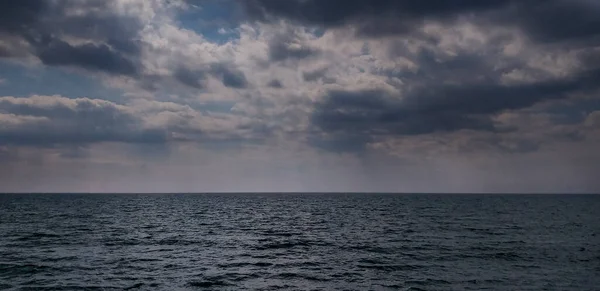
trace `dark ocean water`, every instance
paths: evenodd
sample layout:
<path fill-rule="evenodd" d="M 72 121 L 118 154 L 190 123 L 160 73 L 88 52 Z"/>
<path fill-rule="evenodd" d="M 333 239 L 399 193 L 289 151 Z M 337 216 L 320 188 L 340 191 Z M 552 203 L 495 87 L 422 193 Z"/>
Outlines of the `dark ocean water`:
<path fill-rule="evenodd" d="M 139 195 L 36 195 L 0 195 L 0 289 L 15 290 L 385 290 L 600 290 L 600 196 L 551 195 L 547 196 L 328 194 L 257 194 Z"/>

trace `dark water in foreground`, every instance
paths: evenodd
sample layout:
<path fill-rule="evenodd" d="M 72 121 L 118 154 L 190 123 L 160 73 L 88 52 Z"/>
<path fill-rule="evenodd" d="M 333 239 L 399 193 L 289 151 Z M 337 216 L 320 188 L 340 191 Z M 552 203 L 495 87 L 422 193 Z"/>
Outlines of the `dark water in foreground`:
<path fill-rule="evenodd" d="M 600 290 L 600 196 L 515 196 L 335 194 L 137 195 L 37 195 L 0 195 L 0 289 L 19 290 L 226 290 Z"/>

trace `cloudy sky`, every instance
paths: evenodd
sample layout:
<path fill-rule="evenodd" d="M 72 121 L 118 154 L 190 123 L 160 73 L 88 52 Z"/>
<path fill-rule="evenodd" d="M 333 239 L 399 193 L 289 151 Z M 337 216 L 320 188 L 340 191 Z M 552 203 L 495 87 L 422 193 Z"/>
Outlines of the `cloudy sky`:
<path fill-rule="evenodd" d="M 600 192 L 600 0 L 420 0 L 21 0 L 0 2 L 0 192 L 193 192 L 216 191 L 369 191 L 406 192 Z"/>

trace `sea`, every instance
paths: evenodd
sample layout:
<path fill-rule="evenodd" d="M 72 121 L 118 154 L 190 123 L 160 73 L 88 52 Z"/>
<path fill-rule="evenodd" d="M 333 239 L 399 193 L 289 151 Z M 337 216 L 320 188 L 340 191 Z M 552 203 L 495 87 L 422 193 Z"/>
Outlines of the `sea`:
<path fill-rule="evenodd" d="M 498 195 L 337 193 L 333 194 L 301 193 L 243 193 L 237 194 L 0 194 L 0 290 L 575 290 L 600 290 L 600 195 Z"/>

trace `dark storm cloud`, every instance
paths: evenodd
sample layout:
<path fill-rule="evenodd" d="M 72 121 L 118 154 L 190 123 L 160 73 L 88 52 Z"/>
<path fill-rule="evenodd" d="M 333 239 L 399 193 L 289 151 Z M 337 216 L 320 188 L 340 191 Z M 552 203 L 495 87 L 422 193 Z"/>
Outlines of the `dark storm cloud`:
<path fill-rule="evenodd" d="M 465 12 L 485 11 L 504 7 L 514 1 L 506 0 L 491 0 L 487 1 L 473 0 L 454 1 L 436 0 L 415 1 L 407 0 L 375 0 L 369 1 L 357 0 L 250 0 L 244 2 L 246 10 L 250 17 L 264 21 L 276 18 L 284 18 L 310 25 L 317 25 L 327 27 L 334 27 L 346 25 L 357 25 L 360 30 L 371 30 L 380 34 L 405 32 L 416 22 L 428 17 L 435 18 L 446 18 Z M 371 28 L 378 27 L 379 31 Z"/>
<path fill-rule="evenodd" d="M 12 50 L 5 49 L 0 56 L 5 57 L 17 57 L 22 56 L 24 52 L 14 48 L 24 41 L 30 48 L 30 53 L 39 58 L 44 64 L 54 66 L 69 66 L 119 75 L 137 75 L 140 45 L 137 34 L 142 25 L 132 18 L 109 14 L 112 1 L 50 1 L 24 0 L 22 1 L 1 1 L 0 6 L 0 38 L 9 44 Z M 66 38 L 76 38 L 83 40 L 82 44 L 75 45 L 67 43 Z M 70 9 L 76 9 L 82 13 L 75 14 L 66 12 Z"/>
<path fill-rule="evenodd" d="M 422 114 L 437 114 L 446 112 L 450 112 L 458 114 L 490 114 L 505 110 L 509 110 L 525 108 L 542 101 L 566 97 L 564 93 L 573 92 L 579 89 L 579 85 L 584 85 L 584 79 L 577 80 L 545 82 L 534 84 L 507 86 L 496 84 L 464 85 L 449 85 L 425 88 L 417 90 L 407 96 L 403 102 L 403 107 Z"/>
<path fill-rule="evenodd" d="M 584 122 L 589 113 L 596 111 L 600 111 L 600 98 L 587 98 L 583 99 L 578 99 L 564 100 L 561 102 L 557 102 L 544 107 L 544 111 L 552 115 L 553 121 L 562 124 L 578 124 Z"/>
<path fill-rule="evenodd" d="M 267 19 L 274 16 L 284 17 L 307 23 L 329 26 L 341 25 L 361 19 L 372 20 L 378 16 L 391 14 L 398 15 L 404 15 L 408 17 L 443 16 L 462 12 L 484 10 L 502 7 L 513 1 L 507 0 L 490 0 L 486 1 L 474 0 L 453 1 L 437 0 L 414 1 L 408 0 L 374 0 L 370 1 L 358 0 L 249 0 L 245 2 L 247 12 L 252 16 L 261 19 Z"/>
<path fill-rule="evenodd" d="M 0 4 L 0 22 L 2 29 L 9 29 L 13 30 L 22 29 L 26 29 L 29 24 L 37 21 L 38 16 L 49 7 L 47 1 L 31 0 L 22 0 L 20 1 L 2 1 Z"/>
<path fill-rule="evenodd" d="M 39 50 L 39 58 L 44 64 L 52 66 L 74 66 L 79 67 L 93 71 L 101 71 L 125 75 L 134 75 L 137 69 L 134 63 L 122 55 L 114 52 L 110 47 L 104 44 L 94 45 L 96 44 L 86 44 L 78 46 L 73 46 L 65 42 L 60 41 L 56 41 L 51 44 Z"/>
<path fill-rule="evenodd" d="M 410 0 L 373 0 L 369 1 L 359 0 L 250 0 L 243 2 L 247 13 L 251 18 L 263 21 L 269 21 L 282 18 L 305 24 L 326 27 L 337 27 L 350 25 L 357 29 L 358 33 L 365 36 L 378 36 L 407 33 L 424 20 L 436 20 L 440 21 L 451 20 L 462 15 L 471 16 L 481 16 L 481 21 L 491 21 L 501 25 L 519 26 L 534 38 L 543 41 L 574 40 L 578 38 L 598 37 L 600 33 L 600 6 L 597 1 L 591 0 L 470 0 L 457 1 L 435 0 L 414 1 Z"/>
<path fill-rule="evenodd" d="M 430 82 L 437 83 L 453 83 L 462 84 L 476 82 L 498 82 L 503 73 L 509 72 L 514 69 L 522 67 L 523 63 L 513 63 L 506 61 L 500 64 L 489 62 L 496 56 L 492 56 L 481 53 L 460 52 L 453 56 L 438 56 L 432 49 L 422 48 L 413 58 L 418 67 L 416 70 L 394 71 L 387 71 L 375 72 L 381 75 L 388 77 L 396 77 L 405 80 L 410 80 L 410 84 L 421 84 Z M 393 58 L 400 57 L 411 54 L 406 51 L 406 47 L 399 47 L 392 45 L 389 50 L 390 56 Z M 432 41 L 432 44 L 436 45 L 436 41 Z"/>
<path fill-rule="evenodd" d="M 498 20 L 507 25 L 516 25 L 520 26 L 534 39 L 543 42 L 572 41 L 586 43 L 593 40 L 596 44 L 600 44 L 600 16 L 600 2 L 593 0 L 549 0 L 540 2 L 532 1 L 522 1 L 517 3 L 502 13 L 499 13 Z"/>
<path fill-rule="evenodd" d="M 12 31 L 27 30 L 31 25 L 37 21 L 38 17 L 47 7 L 47 2 L 38 0 L 23 0 L 19 1 L 4 1 L 0 2 L 0 31 Z"/>
<path fill-rule="evenodd" d="M 349 148 L 362 148 L 361 144 L 367 143 L 377 136 L 393 136 L 429 134 L 439 132 L 451 132 L 465 129 L 492 132 L 501 132 L 514 129 L 497 127 L 492 120 L 492 115 L 505 111 L 527 108 L 541 102 L 566 98 L 569 93 L 592 91 L 600 87 L 600 70 L 590 70 L 572 78 L 519 85 L 503 85 L 491 82 L 465 85 L 429 85 L 413 89 L 398 97 L 380 90 L 354 91 L 330 91 L 323 102 L 317 103 L 312 118 L 312 124 L 328 136 L 324 139 L 326 148 L 349 142 L 360 143 Z M 345 142 L 337 142 L 338 138 Z"/>
<path fill-rule="evenodd" d="M 597 38 L 597 18 L 591 17 L 594 13 L 598 15 L 600 5 L 582 1 L 563 2 L 559 1 L 536 2 L 498 1 L 497 5 L 476 7 L 467 5 L 459 9 L 441 6 L 432 10 L 412 8 L 400 11 L 406 1 L 349 1 L 350 11 L 341 4 L 337 21 L 321 20 L 319 16 L 303 15 L 301 10 L 307 7 L 325 15 L 320 9 L 333 9 L 333 1 L 314 2 L 310 1 L 298 2 L 299 11 L 294 12 L 268 1 L 254 1 L 275 6 L 262 8 L 264 13 L 268 12 L 271 16 L 284 17 L 305 23 L 321 25 L 328 27 L 347 25 L 365 29 L 367 24 L 375 28 L 384 21 L 396 22 L 400 28 L 406 19 L 387 18 L 390 12 L 399 15 L 409 13 L 415 19 L 430 17 L 442 19 L 447 16 L 469 11 L 487 11 L 494 23 L 516 25 L 538 42 L 552 42 L 563 41 L 564 52 L 579 48 L 580 73 L 514 85 L 506 85 L 502 78 L 509 72 L 525 70 L 533 75 L 544 76 L 545 72 L 530 67 L 516 58 L 504 58 L 500 61 L 492 51 L 505 45 L 507 39 L 489 39 L 489 49 L 475 53 L 463 49 L 450 56 L 436 53 L 433 49 L 422 48 L 415 54 L 400 43 L 389 47 L 390 57 L 408 57 L 418 66 L 413 70 L 384 70 L 371 72 L 389 80 L 389 84 L 402 90 L 396 97 L 382 90 L 330 91 L 321 102 L 317 102 L 312 117 L 312 125 L 324 134 L 311 138 L 312 145 L 335 151 L 351 151 L 364 149 L 366 144 L 374 141 L 376 137 L 416 135 L 458 131 L 464 129 L 499 133 L 518 129 L 501 127 L 493 122 L 494 115 L 502 112 L 527 108 L 542 102 L 566 99 L 572 93 L 590 93 L 600 88 L 600 55 L 594 48 Z M 523 152 L 534 151 L 540 147 L 536 141 L 517 140 L 509 146 L 496 144 L 498 150 L 509 152 Z M 543 24 L 548 14 L 562 20 L 570 14 L 582 17 L 560 27 Z M 316 81 L 325 77 L 325 71 L 303 72 L 304 81 Z M 384 33 L 406 33 L 410 25 L 396 31 L 388 30 Z M 427 37 L 424 41 L 435 46 L 438 40 L 434 37 Z M 540 14 L 540 19 L 525 17 L 526 11 L 531 11 L 532 15 Z M 578 139 L 577 134 L 567 135 L 563 139 Z M 453 6 L 458 1 L 448 1 L 448 5 Z M 435 9 L 448 8 L 442 12 Z M 395 84 L 399 79 L 403 85 Z M 263 20 L 269 17 L 265 13 Z"/>
<path fill-rule="evenodd" d="M 480 116 L 463 114 L 451 111 L 428 112 L 427 108 L 408 106 L 399 100 L 398 96 L 391 96 L 382 91 L 359 91 L 355 92 L 345 91 L 331 91 L 322 103 L 318 104 L 312 119 L 314 125 L 324 131 L 342 135 L 364 134 L 369 140 L 371 135 L 412 135 L 425 134 L 440 131 L 453 131 L 461 129 L 496 130 L 489 119 Z"/>

